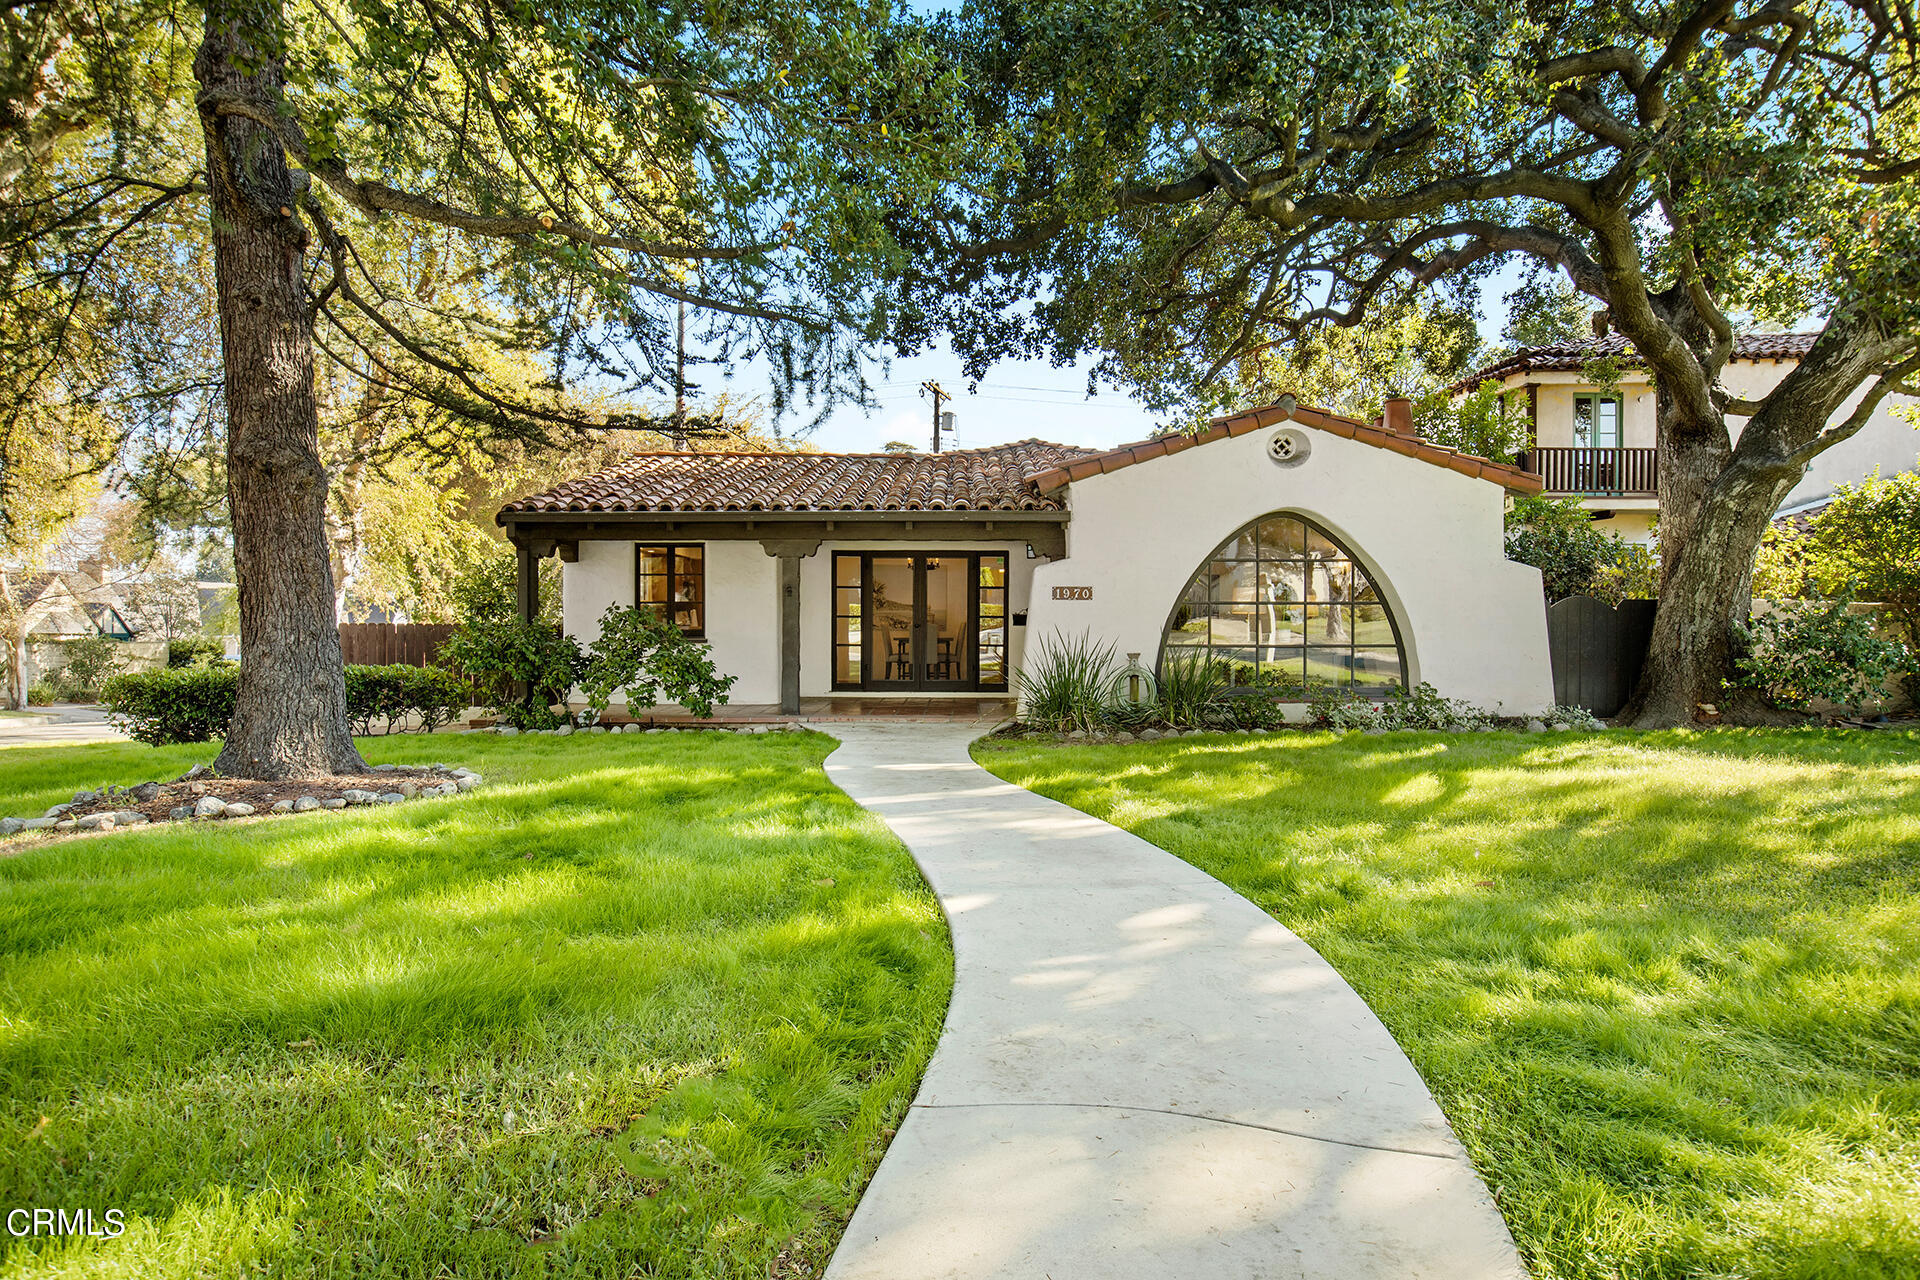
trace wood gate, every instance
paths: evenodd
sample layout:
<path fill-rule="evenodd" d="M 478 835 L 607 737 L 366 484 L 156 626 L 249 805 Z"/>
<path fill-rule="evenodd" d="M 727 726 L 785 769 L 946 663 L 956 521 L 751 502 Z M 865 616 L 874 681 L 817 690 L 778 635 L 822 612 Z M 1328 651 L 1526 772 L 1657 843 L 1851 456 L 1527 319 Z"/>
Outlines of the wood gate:
<path fill-rule="evenodd" d="M 1548 610 L 1549 641 L 1556 704 L 1582 707 L 1601 717 L 1616 715 L 1634 690 L 1644 663 L 1651 636 L 1656 600 L 1625 600 L 1616 608 L 1590 597 L 1574 596 L 1553 603 Z"/>

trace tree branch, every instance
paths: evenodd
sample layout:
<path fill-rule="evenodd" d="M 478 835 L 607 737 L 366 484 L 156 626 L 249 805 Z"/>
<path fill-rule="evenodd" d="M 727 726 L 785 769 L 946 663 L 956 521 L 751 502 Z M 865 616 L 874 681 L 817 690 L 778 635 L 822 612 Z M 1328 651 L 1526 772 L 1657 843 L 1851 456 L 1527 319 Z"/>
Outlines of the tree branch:
<path fill-rule="evenodd" d="M 609 234 L 549 215 L 485 215 L 375 182 L 354 179 L 340 161 L 317 161 L 299 124 L 246 97 L 229 93 L 206 90 L 199 95 L 198 104 L 219 114 L 248 119 L 270 130 L 296 162 L 369 217 L 391 212 L 479 235 L 502 238 L 550 234 L 592 246 L 665 259 L 696 260 L 738 260 L 788 247 L 784 241 L 729 247 L 683 245 Z M 729 309 L 708 299 L 700 304 Z M 762 318 L 792 318 L 768 314 Z"/>

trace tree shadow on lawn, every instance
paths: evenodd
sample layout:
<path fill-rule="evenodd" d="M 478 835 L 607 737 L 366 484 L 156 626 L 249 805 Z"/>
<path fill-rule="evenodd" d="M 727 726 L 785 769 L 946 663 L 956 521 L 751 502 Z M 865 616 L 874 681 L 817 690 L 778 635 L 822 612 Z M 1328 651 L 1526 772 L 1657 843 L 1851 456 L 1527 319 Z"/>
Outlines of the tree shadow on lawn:
<path fill-rule="evenodd" d="M 395 1274 L 513 1268 L 539 1239 L 543 1267 L 620 1274 L 644 1257 L 663 1274 L 762 1274 L 783 1246 L 822 1261 L 932 1051 L 952 978 L 943 921 L 905 852 L 826 782 L 799 770 L 818 750 L 740 770 L 597 768 L 457 798 L 283 824 L 136 834 L 47 848 L 8 878 L 38 899 L 11 913 L 0 1068 L 11 1128 L 44 1130 L 0 1159 L 0 1191 L 7 1202 L 118 1205 L 145 1224 L 102 1252 L 258 1255 L 297 1273 L 338 1251 Z M 672 1128 L 651 1145 L 660 1176 L 634 1175 L 618 1138 L 643 1113 Z M 724 1098 L 680 1096 L 679 1081 L 713 1077 Z M 96 895 L 106 919 L 31 921 L 51 910 L 86 916 Z M 124 872 L 135 881 L 118 896 L 97 891 Z M 605 803 L 609 781 L 630 785 L 617 806 Z"/>
<path fill-rule="evenodd" d="M 1920 1248 L 1920 907 L 1920 763 L 1902 742 L 1801 734 L 1767 735 L 1403 735 L 1182 741 L 1178 749 L 982 752 L 982 761 L 1011 779 L 1115 821 L 1224 880 L 1312 942 L 1375 1008 L 1434 1088 L 1539 1272 L 1559 1276 L 1779 1275 L 1912 1276 Z"/>

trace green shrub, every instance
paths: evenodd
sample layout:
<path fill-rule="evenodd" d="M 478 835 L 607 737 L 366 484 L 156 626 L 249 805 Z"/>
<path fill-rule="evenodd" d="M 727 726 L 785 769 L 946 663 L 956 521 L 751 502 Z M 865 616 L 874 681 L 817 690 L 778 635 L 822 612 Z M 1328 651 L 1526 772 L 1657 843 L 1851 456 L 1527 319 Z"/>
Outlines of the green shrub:
<path fill-rule="evenodd" d="M 1312 724 L 1339 730 L 1358 729 L 1473 731 L 1493 727 L 1496 715 L 1462 700 L 1445 698 L 1432 686 L 1424 682 L 1411 692 L 1395 687 L 1382 702 L 1374 702 L 1348 691 L 1330 690 L 1312 699 L 1307 716 Z"/>
<path fill-rule="evenodd" d="M 1348 691 L 1324 690 L 1309 701 L 1308 719 L 1311 724 L 1339 731 L 1386 728 L 1385 720 L 1381 704 Z"/>
<path fill-rule="evenodd" d="M 395 732 L 412 718 L 428 733 L 452 720 L 472 703 L 472 691 L 459 677 L 437 668 L 399 665 L 351 665 L 345 668 L 347 715 L 357 735 L 373 735 L 375 721 L 381 722 L 381 734 Z"/>
<path fill-rule="evenodd" d="M 471 617 L 444 641 L 437 655 L 438 663 L 472 685 L 480 699 L 502 723 L 525 729 L 554 727 L 569 717 L 553 710 L 554 703 L 563 702 L 579 678 L 585 659 L 576 641 L 545 622 L 525 622 L 515 617 Z"/>
<path fill-rule="evenodd" d="M 167 664 L 170 669 L 199 665 L 213 665 L 225 661 L 225 649 L 221 642 L 210 637 L 194 636 L 169 640 Z"/>
<path fill-rule="evenodd" d="M 30 685 L 27 691 L 27 700 L 29 705 L 51 705 L 60 700 L 56 686 L 47 679 L 41 679 Z"/>
<path fill-rule="evenodd" d="M 1029 725 L 1057 732 L 1096 732 L 1109 715 L 1112 704 L 1112 684 L 1118 672 L 1113 644 L 1096 644 L 1085 632 L 1073 639 L 1055 634 L 1040 641 L 1028 654 L 1018 679 L 1023 718 Z"/>
<path fill-rule="evenodd" d="M 1236 693 L 1226 699 L 1226 708 L 1235 727 L 1264 730 L 1278 729 L 1288 723 L 1281 697 L 1262 692 Z"/>
<path fill-rule="evenodd" d="M 107 680 L 100 694 L 112 721 L 139 741 L 152 745 L 203 742 L 224 736 L 233 714 L 240 667 L 199 665 L 119 675 Z M 393 732 L 411 716 L 429 731 L 448 722 L 471 703 L 470 691 L 456 676 L 429 667 L 349 665 L 344 669 L 348 716 L 357 734 L 371 734 L 375 720 L 382 722 L 382 732 Z"/>
<path fill-rule="evenodd" d="M 1649 598 L 1657 593 L 1657 559 L 1649 549 L 1625 542 L 1616 534 L 1599 531 L 1578 500 L 1525 496 L 1517 498 L 1506 518 L 1505 545 L 1507 558 L 1539 568 L 1547 600 L 1555 601 L 1576 595 L 1587 595 L 1614 605 L 1627 598 Z"/>
<path fill-rule="evenodd" d="M 224 736 L 233 714 L 239 671 L 238 666 L 201 666 L 116 675 L 107 681 L 99 693 L 112 721 L 136 740 L 153 745 L 201 742 Z"/>
<path fill-rule="evenodd" d="M 1778 705 L 1805 709 L 1818 700 L 1849 707 L 1885 698 L 1885 684 L 1893 675 L 1914 670 L 1914 657 L 1901 644 L 1876 637 L 1872 617 L 1849 611 L 1850 598 L 1831 601 L 1776 601 L 1769 612 L 1752 618 L 1742 634 L 1745 649 L 1737 661 L 1737 684 L 1761 690 Z"/>
<path fill-rule="evenodd" d="M 616 694 L 623 694 L 628 707 L 654 707 L 663 699 L 677 703 L 699 718 L 710 716 L 716 704 L 725 704 L 736 676 L 718 674 L 707 645 L 690 639 L 655 609 L 612 605 L 600 618 L 600 635 L 587 649 L 577 680 L 595 719 L 604 713 Z"/>
<path fill-rule="evenodd" d="M 1383 718 L 1388 728 L 1463 731 L 1492 727 L 1495 715 L 1462 700 L 1445 698 L 1430 684 L 1423 682 L 1410 692 L 1395 686 L 1382 704 Z"/>

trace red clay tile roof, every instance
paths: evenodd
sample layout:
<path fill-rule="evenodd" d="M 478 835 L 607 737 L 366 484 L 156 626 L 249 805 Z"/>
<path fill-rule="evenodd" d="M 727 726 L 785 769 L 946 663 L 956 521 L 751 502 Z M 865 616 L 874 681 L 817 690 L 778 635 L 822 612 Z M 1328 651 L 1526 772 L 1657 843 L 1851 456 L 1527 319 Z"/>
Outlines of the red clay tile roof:
<path fill-rule="evenodd" d="M 1453 389 L 1470 390 L 1486 380 L 1501 380 L 1518 373 L 1545 371 L 1578 371 L 1588 360 L 1609 356 L 1618 358 L 1627 354 L 1627 340 L 1619 334 L 1611 334 L 1603 339 L 1588 339 L 1523 349 L 1460 380 Z M 1737 334 L 1731 359 L 1737 360 L 1797 360 L 1805 356 L 1819 335 L 1813 333 Z M 1628 365 L 1637 363 L 1629 358 Z"/>
<path fill-rule="evenodd" d="M 856 511 L 1060 511 L 1057 499 L 1039 493 L 1024 478 L 1089 454 L 1089 450 L 1030 439 L 989 448 L 932 454 L 641 453 L 615 466 L 508 504 L 500 515 L 571 512 Z"/>
<path fill-rule="evenodd" d="M 1412 457 L 1467 475 L 1487 479 L 1517 492 L 1536 493 L 1542 490 L 1543 479 L 1520 469 L 1456 451 L 1354 419 L 1291 403 L 1291 397 L 1284 397 L 1277 404 L 1214 419 L 1205 430 L 1192 435 L 1176 434 L 1136 443 L 1071 461 L 1028 477 L 1031 484 L 1043 493 L 1051 493 L 1075 481 L 1227 438 L 1240 436 L 1289 421 Z"/>

